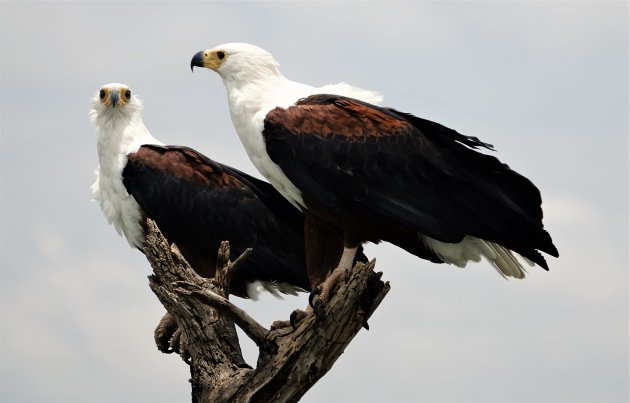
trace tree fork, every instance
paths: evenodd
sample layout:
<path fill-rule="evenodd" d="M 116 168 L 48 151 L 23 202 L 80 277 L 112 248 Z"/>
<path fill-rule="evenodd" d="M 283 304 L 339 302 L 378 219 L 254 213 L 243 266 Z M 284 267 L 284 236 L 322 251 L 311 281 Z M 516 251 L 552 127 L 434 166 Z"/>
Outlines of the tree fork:
<path fill-rule="evenodd" d="M 168 243 L 152 220 L 147 220 L 148 231 L 144 251 L 154 271 L 149 278 L 149 285 L 168 312 L 175 320 L 185 341 L 186 350 L 181 357 L 191 366 L 192 402 L 296 402 L 328 371 L 362 327 L 367 327 L 367 321 L 390 289 L 389 284 L 380 281 L 380 273 L 374 273 L 374 260 L 366 265 L 359 263 L 354 267 L 346 281 L 340 281 L 330 300 L 323 308 L 322 318 L 309 311 L 294 327 L 267 329 L 259 324 L 245 312 L 230 302 L 228 291 L 232 273 L 251 252 L 250 248 L 234 261 L 230 261 L 229 243 L 225 242 L 220 246 L 217 272 L 214 279 L 202 278 L 195 273 L 176 247 Z M 256 367 L 252 368 L 244 362 L 235 327 L 235 323 L 259 346 L 259 355 Z"/>

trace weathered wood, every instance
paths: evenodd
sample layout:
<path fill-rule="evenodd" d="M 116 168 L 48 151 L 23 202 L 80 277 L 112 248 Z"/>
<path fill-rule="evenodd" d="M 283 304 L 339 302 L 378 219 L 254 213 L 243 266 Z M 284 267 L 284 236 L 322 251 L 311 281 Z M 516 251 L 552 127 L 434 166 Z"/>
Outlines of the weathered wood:
<path fill-rule="evenodd" d="M 341 281 L 329 302 L 323 308 L 321 318 L 310 312 L 294 327 L 267 330 L 239 308 L 229 302 L 227 293 L 232 272 L 251 251 L 245 253 L 233 262 L 229 261 L 229 244 L 224 243 L 219 250 L 219 266 L 215 279 L 203 279 L 193 271 L 174 245 L 169 245 L 153 222 L 149 222 L 145 253 L 154 270 L 149 282 L 151 288 L 181 329 L 186 346 L 182 356 L 191 366 L 192 402 L 294 402 L 299 400 L 332 366 L 361 328 L 367 326 L 367 320 L 391 288 L 380 280 L 380 275 L 373 272 L 375 263 L 357 264 L 346 281 Z M 235 322 L 259 346 L 259 357 L 254 369 L 244 362 L 235 329 Z"/>

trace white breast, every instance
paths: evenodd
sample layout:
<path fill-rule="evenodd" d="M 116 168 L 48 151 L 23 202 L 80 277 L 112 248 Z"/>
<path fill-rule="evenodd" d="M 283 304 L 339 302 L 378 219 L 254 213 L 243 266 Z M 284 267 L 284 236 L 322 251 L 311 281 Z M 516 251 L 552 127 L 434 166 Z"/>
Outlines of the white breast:
<path fill-rule="evenodd" d="M 144 242 L 144 235 L 140 223 L 141 217 L 141 208 L 132 196 L 128 194 L 122 183 L 122 169 L 118 178 L 112 175 L 101 176 L 100 172 L 97 173 L 97 177 L 91 188 L 94 200 L 98 202 L 104 215 L 109 223 L 113 225 L 118 233 L 125 236 L 131 246 L 142 249 Z"/>
<path fill-rule="evenodd" d="M 117 121 L 113 119 L 97 129 L 98 144 L 99 166 L 96 179 L 91 188 L 94 200 L 98 202 L 103 213 L 109 223 L 113 225 L 118 233 L 124 235 L 132 247 L 142 249 L 144 242 L 144 234 L 141 226 L 142 212 L 141 208 L 134 198 L 127 191 L 122 181 L 122 173 L 127 161 L 127 155 L 138 150 L 142 144 L 162 144 L 151 136 L 141 120 L 131 121 Z"/>
<path fill-rule="evenodd" d="M 232 115 L 233 122 L 242 143 L 250 159 L 254 165 L 265 178 L 289 201 L 299 209 L 305 208 L 302 193 L 289 179 L 279 165 L 272 161 L 267 152 L 265 143 L 261 134 L 264 126 L 264 118 L 270 109 L 262 110 L 254 116 L 254 120 L 243 119 L 244 114 Z"/>

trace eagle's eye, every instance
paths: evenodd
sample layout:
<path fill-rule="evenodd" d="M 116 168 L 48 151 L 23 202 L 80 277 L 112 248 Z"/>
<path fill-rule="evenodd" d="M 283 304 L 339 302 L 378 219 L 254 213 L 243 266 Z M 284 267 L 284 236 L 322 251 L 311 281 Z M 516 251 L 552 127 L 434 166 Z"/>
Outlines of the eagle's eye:
<path fill-rule="evenodd" d="M 217 53 L 217 57 L 221 60 L 223 60 L 225 57 L 225 53 L 222 51 L 218 51 Z"/>
<path fill-rule="evenodd" d="M 129 100 L 131 96 L 131 92 L 128 88 L 124 93 L 124 97 L 128 100 Z"/>
<path fill-rule="evenodd" d="M 101 89 L 99 93 L 99 96 L 101 100 L 104 100 L 106 96 L 106 93 L 104 89 Z"/>

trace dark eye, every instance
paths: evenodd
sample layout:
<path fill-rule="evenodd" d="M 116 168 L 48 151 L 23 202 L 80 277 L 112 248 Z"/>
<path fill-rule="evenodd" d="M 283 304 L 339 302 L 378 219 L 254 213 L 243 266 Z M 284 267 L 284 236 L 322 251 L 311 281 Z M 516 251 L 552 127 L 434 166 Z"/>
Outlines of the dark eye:
<path fill-rule="evenodd" d="M 101 89 L 99 95 L 100 99 L 103 100 L 105 99 L 106 94 L 105 90 Z"/>
<path fill-rule="evenodd" d="M 221 60 L 223 60 L 225 57 L 225 53 L 222 51 L 218 51 L 217 53 L 217 57 Z"/>
<path fill-rule="evenodd" d="M 131 92 L 128 88 L 124 93 L 124 95 L 126 99 L 130 99 L 131 95 Z"/>

